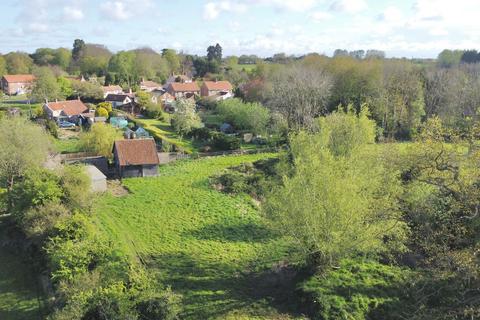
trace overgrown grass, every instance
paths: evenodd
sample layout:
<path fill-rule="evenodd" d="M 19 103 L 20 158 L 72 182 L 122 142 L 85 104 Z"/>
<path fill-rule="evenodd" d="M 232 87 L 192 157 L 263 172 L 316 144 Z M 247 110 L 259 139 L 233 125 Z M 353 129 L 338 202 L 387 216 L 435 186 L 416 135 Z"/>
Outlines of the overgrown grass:
<path fill-rule="evenodd" d="M 187 153 L 191 153 L 194 151 L 198 151 L 196 147 L 192 141 L 181 137 L 174 131 L 169 122 L 152 119 L 140 119 L 136 118 L 134 119 L 130 119 L 151 133 L 153 137 L 159 140 L 165 141 L 173 145 Z"/>
<path fill-rule="evenodd" d="M 63 154 L 64 153 L 72 153 L 81 152 L 82 150 L 81 143 L 80 145 L 80 140 L 77 138 L 71 138 L 69 139 L 53 139 L 54 145 L 56 151 Z"/>
<path fill-rule="evenodd" d="M 278 305 L 272 303 L 276 288 L 268 286 L 262 290 L 260 278 L 269 271 L 272 265 L 287 256 L 288 242 L 282 236 L 272 232 L 251 198 L 245 195 L 229 196 L 214 190 L 209 183 L 209 177 L 225 168 L 274 156 L 274 154 L 257 154 L 259 155 L 219 157 L 178 162 L 161 168 L 159 178 L 127 179 L 122 182 L 132 192 L 127 196 L 118 198 L 111 195 L 105 195 L 95 204 L 95 215 L 100 229 L 124 252 L 133 258 L 137 257 L 146 264 L 151 272 L 157 274 L 161 282 L 172 287 L 184 296 L 185 309 L 182 319 L 279 319 Z M 293 292 L 286 292 L 291 299 Z"/>
<path fill-rule="evenodd" d="M 21 253 L 8 245 L 6 241 L 8 240 L 11 245 L 11 239 L 7 233 L 9 228 L 8 217 L 0 217 L 0 319 L 11 320 L 38 320 L 42 319 L 44 298 L 40 293 L 38 285 L 38 279 L 36 279 L 36 274 L 30 264 Z"/>

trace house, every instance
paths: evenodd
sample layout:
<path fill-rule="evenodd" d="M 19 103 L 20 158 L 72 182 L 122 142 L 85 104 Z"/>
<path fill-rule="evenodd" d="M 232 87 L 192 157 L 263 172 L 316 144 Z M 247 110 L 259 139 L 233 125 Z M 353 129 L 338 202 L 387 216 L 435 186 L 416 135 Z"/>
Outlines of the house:
<path fill-rule="evenodd" d="M 181 83 L 173 82 L 175 83 L 170 83 L 167 88 L 167 92 L 171 95 L 176 99 L 181 98 L 191 98 L 192 96 L 199 95 L 200 93 L 200 89 L 196 83 L 195 82 L 187 83 Z"/>
<path fill-rule="evenodd" d="M 233 87 L 229 81 L 205 81 L 201 87 L 201 97 L 212 97 L 216 100 L 224 100 L 233 97 Z"/>
<path fill-rule="evenodd" d="M 121 178 L 134 177 L 158 176 L 158 170 L 159 160 L 154 139 L 126 139 L 115 141 L 113 149 L 115 166 L 117 175 Z"/>
<path fill-rule="evenodd" d="M 153 103 L 157 103 L 161 102 L 164 106 L 169 106 L 175 101 L 175 97 L 173 96 L 165 90 L 163 89 L 161 90 L 155 90 L 151 92 L 152 97 L 152 101 Z"/>
<path fill-rule="evenodd" d="M 185 75 L 173 75 L 168 78 L 164 87 L 167 88 L 170 83 L 175 83 L 173 82 L 182 83 L 192 83 L 192 78 L 189 77 Z"/>
<path fill-rule="evenodd" d="M 89 109 L 83 102 L 78 99 L 74 100 L 51 102 L 46 102 L 43 107 L 49 119 L 57 120 L 66 120 L 70 122 L 77 123 L 79 119 L 82 114 L 87 114 L 91 113 Z"/>
<path fill-rule="evenodd" d="M 142 80 L 142 81 L 140 84 L 140 90 L 144 91 L 151 92 L 158 89 L 162 89 L 162 85 L 159 84 L 153 81 L 146 81 Z"/>
<path fill-rule="evenodd" d="M 85 170 L 91 181 L 91 191 L 94 192 L 105 192 L 107 189 L 107 184 L 106 177 L 96 166 L 92 165 L 85 165 Z"/>
<path fill-rule="evenodd" d="M 15 75 L 4 75 L 1 79 L 1 88 L 4 93 L 8 95 L 12 95 L 23 94 L 30 92 L 33 85 L 35 79 L 34 75 L 30 74 L 17 74 Z"/>
<path fill-rule="evenodd" d="M 117 95 L 123 93 L 123 89 L 120 86 L 116 85 L 112 85 L 108 86 L 102 86 L 102 90 L 104 94 L 103 98 L 104 97 L 105 99 L 108 95 L 113 94 Z"/>
<path fill-rule="evenodd" d="M 105 99 L 105 101 L 111 103 L 113 108 L 117 108 L 123 105 L 125 105 L 131 103 L 133 100 L 131 96 L 127 94 L 108 94 Z"/>

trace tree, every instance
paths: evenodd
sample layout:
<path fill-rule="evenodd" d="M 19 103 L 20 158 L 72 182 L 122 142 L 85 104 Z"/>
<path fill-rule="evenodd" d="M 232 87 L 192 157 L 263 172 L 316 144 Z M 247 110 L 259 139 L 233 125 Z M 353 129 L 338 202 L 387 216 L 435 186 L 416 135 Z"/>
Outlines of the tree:
<path fill-rule="evenodd" d="M 99 117 L 103 117 L 108 118 L 109 112 L 103 107 L 97 107 L 95 113 L 95 115 Z"/>
<path fill-rule="evenodd" d="M 7 64 L 4 56 L 0 55 L 0 77 L 1 77 L 6 74 L 7 74 Z"/>
<path fill-rule="evenodd" d="M 17 180 L 23 177 L 27 169 L 39 167 L 46 161 L 49 150 L 51 146 L 48 135 L 38 126 L 29 122 L 24 119 L 16 118 L 4 118 L 0 120 L 0 135 L 3 139 L 0 139 L 0 184 L 9 191 L 11 191 Z"/>
<path fill-rule="evenodd" d="M 100 102 L 97 106 L 97 108 L 104 108 L 108 113 L 109 115 L 113 110 L 111 103 L 107 102 Z"/>
<path fill-rule="evenodd" d="M 72 55 L 71 51 L 65 48 L 59 48 L 55 50 L 54 55 L 53 64 L 60 66 L 63 70 L 67 70 L 70 64 L 72 59 Z"/>
<path fill-rule="evenodd" d="M 480 55 L 478 51 L 476 50 L 468 50 L 464 51 L 461 57 L 461 62 L 466 63 L 476 63 L 480 61 Z"/>
<path fill-rule="evenodd" d="M 80 39 L 75 39 L 73 45 L 72 54 L 72 58 L 73 62 L 78 63 L 79 63 L 82 57 L 84 56 L 86 48 L 86 45 L 84 41 Z"/>
<path fill-rule="evenodd" d="M 103 99 L 103 92 L 101 88 L 99 86 L 86 81 L 85 82 L 77 81 L 72 81 L 72 85 L 73 87 L 74 93 L 77 97 L 82 98 L 97 100 Z"/>
<path fill-rule="evenodd" d="M 367 59 L 384 59 L 386 55 L 384 51 L 371 49 L 369 50 L 367 50 L 365 57 Z"/>
<path fill-rule="evenodd" d="M 191 132 L 192 129 L 200 127 L 201 121 L 195 110 L 195 104 L 193 101 L 185 99 L 179 99 L 176 103 L 176 111 L 172 118 L 172 124 L 176 132 L 182 135 L 185 135 Z"/>
<path fill-rule="evenodd" d="M 50 101 L 57 99 L 63 100 L 65 97 L 62 92 L 60 86 L 52 72 L 48 67 L 41 67 L 35 70 L 35 79 L 33 87 L 31 93 L 31 97 L 34 101 L 43 102 L 47 100 Z"/>
<path fill-rule="evenodd" d="M 268 101 L 270 108 L 282 114 L 287 120 L 290 128 L 294 128 L 309 127 L 313 125 L 313 119 L 327 112 L 327 105 L 332 86 L 332 78 L 323 70 L 315 70 L 297 65 L 286 68 L 274 74 L 271 79 L 272 89 Z"/>
<path fill-rule="evenodd" d="M 437 58 L 437 65 L 443 68 L 449 68 L 460 64 L 464 52 L 461 50 L 449 50 L 445 49 L 439 54 Z"/>
<path fill-rule="evenodd" d="M 83 150 L 96 153 L 99 155 L 109 158 L 112 156 L 112 151 L 114 142 L 117 136 L 117 132 L 115 128 L 102 123 L 97 123 L 92 125 L 91 129 L 87 132 L 80 134 L 80 143 L 83 149 Z"/>
<path fill-rule="evenodd" d="M 384 239 L 396 239 L 402 235 L 404 226 L 400 223 L 395 196 L 398 191 L 398 182 L 394 173 L 387 170 L 387 165 L 367 151 L 366 144 L 374 142 L 371 133 L 375 131 L 373 122 L 368 120 L 364 111 L 358 118 L 352 113 L 340 113 L 327 116 L 322 120 L 319 132 L 315 134 L 300 132 L 292 136 L 290 141 L 292 165 L 291 172 L 284 173 L 282 186 L 277 188 L 267 199 L 265 209 L 267 214 L 282 233 L 291 237 L 297 245 L 297 249 L 305 254 L 309 263 L 316 268 L 336 263 L 338 259 L 361 253 L 381 252 L 387 250 L 389 245 Z M 346 135 L 353 138 L 354 132 L 365 138 L 352 141 L 349 137 L 343 143 L 336 143 L 338 136 Z"/>
<path fill-rule="evenodd" d="M 220 62 L 222 58 L 222 48 L 218 43 L 214 46 L 209 46 L 207 49 L 207 59 L 210 61 L 217 60 L 215 61 Z"/>
<path fill-rule="evenodd" d="M 72 209 L 84 209 L 89 207 L 92 203 L 92 199 L 90 191 L 91 189 L 91 181 L 85 170 L 85 166 L 75 165 L 68 165 L 63 167 L 63 169 L 60 175 L 60 184 L 63 190 L 63 203 Z"/>
<path fill-rule="evenodd" d="M 145 108 L 150 102 L 151 104 L 151 97 L 149 93 L 144 91 L 138 91 L 137 93 L 136 91 L 136 96 L 138 105 L 142 108 Z"/>
<path fill-rule="evenodd" d="M 216 110 L 221 117 L 223 121 L 231 124 L 236 128 L 242 130 L 248 130 L 255 134 L 265 133 L 270 117 L 269 110 L 258 103 L 244 103 L 238 99 L 229 99 L 218 103 Z"/>
<path fill-rule="evenodd" d="M 74 92 L 73 86 L 71 81 L 68 79 L 64 77 L 60 77 L 56 79 L 59 86 L 60 90 L 62 96 L 66 98 L 73 96 Z"/>
<path fill-rule="evenodd" d="M 33 65 L 33 61 L 29 55 L 25 53 L 21 52 L 11 52 L 4 56 L 6 60 L 7 66 L 7 70 L 9 74 L 26 74 L 30 73 Z"/>
<path fill-rule="evenodd" d="M 122 84 L 126 84 L 128 87 L 132 86 L 136 79 L 134 72 L 135 53 L 130 51 L 126 52 L 127 51 L 121 51 L 111 57 L 108 64 L 108 71 L 116 74 L 116 83 Z"/>
<path fill-rule="evenodd" d="M 169 67 L 170 73 L 176 73 L 180 71 L 180 59 L 174 49 L 163 49 L 162 52 L 162 56 L 167 62 Z"/>

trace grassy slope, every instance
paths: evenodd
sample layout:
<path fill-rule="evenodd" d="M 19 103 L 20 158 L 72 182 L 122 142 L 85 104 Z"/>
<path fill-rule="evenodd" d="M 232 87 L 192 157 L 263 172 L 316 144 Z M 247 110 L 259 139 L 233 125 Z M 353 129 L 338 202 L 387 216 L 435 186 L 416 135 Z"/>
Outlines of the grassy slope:
<path fill-rule="evenodd" d="M 159 139 L 164 140 L 184 150 L 185 152 L 190 153 L 194 151 L 195 147 L 191 140 L 183 139 L 175 133 L 170 125 L 167 121 L 163 121 L 152 119 L 137 119 L 131 119 L 148 131 L 155 137 Z"/>
<path fill-rule="evenodd" d="M 251 199 L 245 196 L 228 196 L 212 189 L 208 182 L 208 177 L 224 168 L 270 156 L 262 155 L 220 157 L 181 162 L 160 168 L 160 178 L 124 179 L 124 184 L 132 193 L 126 197 L 116 198 L 110 195 L 103 196 L 96 205 L 96 218 L 101 229 L 124 251 L 134 256 L 139 255 L 166 285 L 170 285 L 184 296 L 185 311 L 183 317 L 189 319 L 225 318 L 228 314 L 233 319 L 254 319 L 252 315 L 261 316 L 257 319 L 278 319 L 278 313 L 272 309 L 269 298 L 261 295 L 257 290 L 256 276 L 271 267 L 273 263 L 285 256 L 286 241 L 270 232 Z"/>
<path fill-rule="evenodd" d="M 38 296 L 37 280 L 34 271 L 27 262 L 24 261 L 19 253 L 11 250 L 3 245 L 3 241 L 6 236 L 7 223 L 5 217 L 1 217 L 0 220 L 0 319 L 11 320 L 27 320 L 44 319 L 41 315 L 42 301 L 42 296 Z"/>

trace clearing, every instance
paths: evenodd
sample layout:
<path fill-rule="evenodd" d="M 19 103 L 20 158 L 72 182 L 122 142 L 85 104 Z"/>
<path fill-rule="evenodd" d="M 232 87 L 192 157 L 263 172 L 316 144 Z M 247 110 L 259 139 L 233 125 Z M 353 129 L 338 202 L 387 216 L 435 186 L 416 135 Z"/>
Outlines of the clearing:
<path fill-rule="evenodd" d="M 291 319 L 290 308 L 295 302 L 292 297 L 294 288 L 284 288 L 284 273 L 271 271 L 282 269 L 279 264 L 289 251 L 288 240 L 270 230 L 265 219 L 261 216 L 256 205 L 249 196 L 230 196 L 219 192 L 210 187 L 209 177 L 225 168 L 274 156 L 276 154 L 256 154 L 258 155 L 218 157 L 181 161 L 160 168 L 160 176 L 155 178 L 124 179 L 123 183 L 130 193 L 122 198 L 107 194 L 96 201 L 94 216 L 102 233 L 106 234 L 121 250 L 135 259 L 140 259 L 163 284 L 170 285 L 177 292 L 183 295 L 184 311 L 181 319 Z M 286 292 L 286 296 L 278 296 L 279 292 Z"/>

